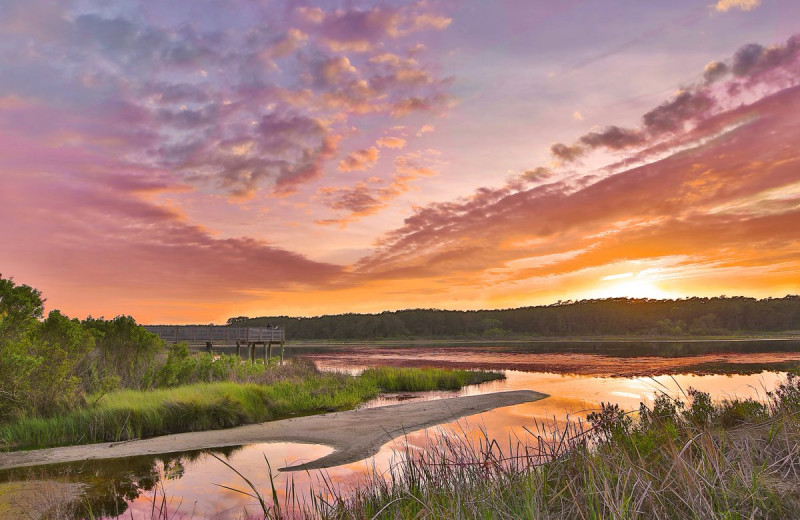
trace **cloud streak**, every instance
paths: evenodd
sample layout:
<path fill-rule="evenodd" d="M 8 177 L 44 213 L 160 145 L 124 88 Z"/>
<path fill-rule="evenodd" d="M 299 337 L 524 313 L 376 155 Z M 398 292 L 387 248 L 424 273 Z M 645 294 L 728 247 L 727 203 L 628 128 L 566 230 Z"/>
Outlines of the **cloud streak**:
<path fill-rule="evenodd" d="M 684 131 L 724 109 L 730 103 L 730 99 L 759 86 L 764 86 L 772 90 L 796 81 L 797 74 L 800 70 L 798 59 L 800 55 L 800 37 L 794 35 L 783 44 L 767 47 L 752 43 L 740 47 L 728 62 L 712 61 L 703 70 L 703 83 L 682 89 L 670 99 L 644 114 L 640 128 L 624 128 L 613 125 L 599 131 L 590 132 L 580 137 L 575 144 L 554 143 L 551 147 L 551 156 L 564 163 L 575 162 L 597 149 L 616 151 L 639 148 L 656 147 L 661 141 Z M 711 85 L 727 77 L 732 77 L 726 87 L 726 92 L 722 94 L 713 89 Z"/>

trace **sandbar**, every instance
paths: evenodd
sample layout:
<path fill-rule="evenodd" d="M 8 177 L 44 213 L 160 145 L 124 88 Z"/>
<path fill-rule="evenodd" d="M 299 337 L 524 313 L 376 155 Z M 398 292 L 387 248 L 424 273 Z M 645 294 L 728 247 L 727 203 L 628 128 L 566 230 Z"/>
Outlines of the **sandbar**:
<path fill-rule="evenodd" d="M 327 445 L 334 448 L 334 452 L 316 460 L 282 470 L 320 469 L 358 461 L 374 455 L 382 445 L 404 434 L 494 409 L 544 399 L 547 394 L 526 390 L 517 390 L 471 396 L 448 398 L 300 417 L 235 427 L 230 429 L 183 433 L 129 441 L 0 453 L 0 470 L 18 467 L 27 467 L 47 464 L 159 454 L 268 442 L 302 442 Z"/>

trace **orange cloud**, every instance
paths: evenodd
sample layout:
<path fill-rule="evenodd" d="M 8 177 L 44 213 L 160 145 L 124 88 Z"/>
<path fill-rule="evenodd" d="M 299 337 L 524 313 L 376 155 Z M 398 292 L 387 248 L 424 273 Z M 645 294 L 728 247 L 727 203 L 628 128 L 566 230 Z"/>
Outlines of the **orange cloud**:
<path fill-rule="evenodd" d="M 761 5 L 761 0 L 719 0 L 715 5 L 716 11 L 725 12 L 735 8 L 743 11 L 750 11 Z"/>
<path fill-rule="evenodd" d="M 419 209 L 402 227 L 386 235 L 377 252 L 358 263 L 356 273 L 372 279 L 434 279 L 459 277 L 463 285 L 486 286 L 582 278 L 584 273 L 623 261 L 634 261 L 643 267 L 662 264 L 684 277 L 691 277 L 692 265 L 710 270 L 770 268 L 769 280 L 786 280 L 800 268 L 800 242 L 794 231 L 800 224 L 800 152 L 793 144 L 800 136 L 800 122 L 791 114 L 800 109 L 800 87 L 792 87 L 753 104 L 716 115 L 700 127 L 716 136 L 708 142 L 697 132 L 691 133 L 696 144 L 656 161 L 576 185 L 563 181 L 520 190 L 512 187 L 479 190 L 469 201 L 436 204 Z M 504 269 L 511 263 L 526 259 L 536 266 Z M 660 282 L 667 289 L 687 286 L 676 279 Z M 731 127 L 730 122 L 744 119 L 750 122 Z M 719 136 L 717 128 L 731 128 Z"/>
<path fill-rule="evenodd" d="M 407 143 L 405 139 L 397 137 L 386 136 L 379 138 L 376 142 L 377 146 L 395 149 L 401 149 L 405 147 Z"/>
<path fill-rule="evenodd" d="M 374 166 L 378 160 L 380 153 L 376 147 L 369 147 L 371 148 L 355 151 L 348 155 L 345 159 L 341 160 L 338 166 L 338 170 L 342 172 L 359 171 L 364 171 Z"/>

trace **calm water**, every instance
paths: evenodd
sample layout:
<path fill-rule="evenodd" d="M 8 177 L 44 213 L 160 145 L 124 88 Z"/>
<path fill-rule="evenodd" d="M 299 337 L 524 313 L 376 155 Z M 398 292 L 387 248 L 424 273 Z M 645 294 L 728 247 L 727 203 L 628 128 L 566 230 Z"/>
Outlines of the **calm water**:
<path fill-rule="evenodd" d="M 440 398 L 528 388 L 551 395 L 548 399 L 498 409 L 419 432 L 386 444 L 377 455 L 365 461 L 319 471 L 303 472 L 277 472 L 278 468 L 321 457 L 333 451 L 325 446 L 291 443 L 269 443 L 219 450 L 214 453 L 200 452 L 65 465 L 14 472 L 5 479 L 31 478 L 42 470 L 85 482 L 95 511 L 124 513 L 122 518 L 151 518 L 153 504 L 169 508 L 169 518 L 200 518 L 237 519 L 260 511 L 255 499 L 227 488 L 249 491 L 244 481 L 215 457 L 224 459 L 270 496 L 270 463 L 275 487 L 281 500 L 294 483 L 294 494 L 302 499 L 313 489 L 320 491 L 323 480 L 346 489 L 372 470 L 384 471 L 407 444 L 413 449 L 422 449 L 428 437 L 454 430 L 480 436 L 480 430 L 497 439 L 524 438 L 535 421 L 558 425 L 568 418 L 582 418 L 601 402 L 614 402 L 627 409 L 636 409 L 640 402 L 651 402 L 656 393 L 665 392 L 678 396 L 691 387 L 708 392 L 717 398 L 765 398 L 766 391 L 774 388 L 788 367 L 800 365 L 800 342 L 768 342 L 702 343 L 687 342 L 666 344 L 590 343 L 547 345 L 461 345 L 425 347 L 421 346 L 301 348 L 290 349 L 290 355 L 307 355 L 322 369 L 355 372 L 375 365 L 461 367 L 503 370 L 508 379 L 465 388 L 457 392 L 435 392 L 420 394 L 389 394 L 364 405 L 381 406 L 403 401 Z M 637 348 L 647 356 L 632 356 Z"/>

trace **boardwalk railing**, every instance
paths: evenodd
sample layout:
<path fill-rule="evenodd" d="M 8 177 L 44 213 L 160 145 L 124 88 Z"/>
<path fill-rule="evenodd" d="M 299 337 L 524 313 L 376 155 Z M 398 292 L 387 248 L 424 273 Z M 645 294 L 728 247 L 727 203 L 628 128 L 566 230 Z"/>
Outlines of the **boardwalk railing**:
<path fill-rule="evenodd" d="M 145 325 L 144 328 L 148 331 L 156 334 L 163 340 L 167 342 L 186 342 L 192 344 L 204 344 L 208 342 L 216 345 L 221 344 L 226 345 L 260 343 L 281 343 L 285 341 L 285 330 L 279 327 L 240 327 L 208 325 L 204 326 L 186 325 L 182 326 L 168 325 Z"/>

